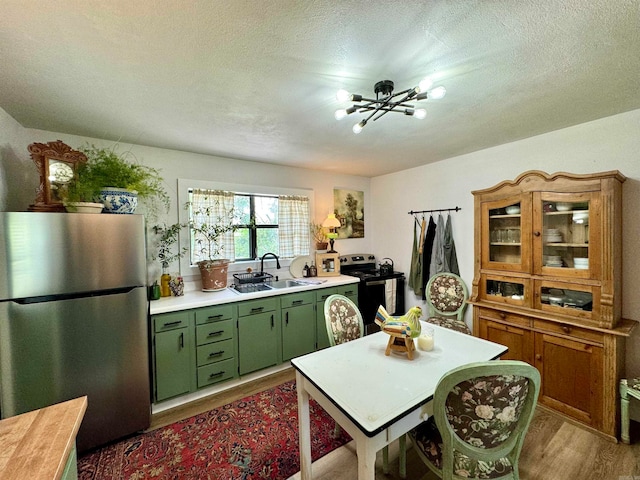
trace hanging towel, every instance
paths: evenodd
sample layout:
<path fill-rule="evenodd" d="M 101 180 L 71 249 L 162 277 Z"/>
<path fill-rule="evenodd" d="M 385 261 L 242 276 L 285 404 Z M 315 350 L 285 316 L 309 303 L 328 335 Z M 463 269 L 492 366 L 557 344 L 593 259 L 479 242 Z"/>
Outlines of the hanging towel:
<path fill-rule="evenodd" d="M 422 270 L 422 256 L 419 252 L 418 247 L 418 241 L 416 237 L 416 227 L 419 225 L 416 218 L 414 225 L 414 233 L 412 254 L 408 284 L 416 296 L 422 296 L 423 291 Z"/>
<path fill-rule="evenodd" d="M 425 236 L 422 260 L 422 284 L 421 289 L 422 299 L 426 301 L 426 295 L 425 288 L 429 278 L 429 268 L 431 261 L 434 242 L 437 228 L 432 216 L 431 215 Z"/>
<path fill-rule="evenodd" d="M 449 215 L 447 219 L 445 230 L 443 247 L 444 251 L 444 262 L 446 270 L 445 271 L 459 275 L 459 270 L 455 245 L 452 234 L 451 215 Z"/>
<path fill-rule="evenodd" d="M 388 312 L 395 312 L 396 308 L 396 295 L 397 279 L 386 279 L 385 282 L 385 305 Z"/>
<path fill-rule="evenodd" d="M 444 239 L 445 229 L 444 220 L 441 214 L 438 217 L 437 226 L 429 269 L 429 279 L 434 275 L 445 271 L 444 248 Z"/>

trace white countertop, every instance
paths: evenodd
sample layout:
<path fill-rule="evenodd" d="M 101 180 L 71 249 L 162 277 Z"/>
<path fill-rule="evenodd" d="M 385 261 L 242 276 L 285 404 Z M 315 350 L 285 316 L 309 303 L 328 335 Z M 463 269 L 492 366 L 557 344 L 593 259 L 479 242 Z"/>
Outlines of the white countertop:
<path fill-rule="evenodd" d="M 282 295 L 292 293 L 314 290 L 331 287 L 350 284 L 357 284 L 360 280 L 356 277 L 344 275 L 338 276 L 305 278 L 300 280 L 305 280 L 322 283 L 312 285 L 308 285 L 240 294 L 229 288 L 215 292 L 204 292 L 197 290 L 191 290 L 185 289 L 185 295 L 178 297 L 163 297 L 158 300 L 150 301 L 150 315 L 173 312 L 190 309 L 217 305 Z"/>

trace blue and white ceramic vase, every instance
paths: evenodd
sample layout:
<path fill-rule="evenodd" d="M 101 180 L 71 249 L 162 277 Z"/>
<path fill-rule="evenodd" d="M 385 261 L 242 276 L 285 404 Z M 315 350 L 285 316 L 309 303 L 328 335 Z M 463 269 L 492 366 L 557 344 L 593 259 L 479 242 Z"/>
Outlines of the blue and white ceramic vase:
<path fill-rule="evenodd" d="M 131 214 L 135 212 L 138 202 L 138 192 L 121 188 L 107 187 L 100 191 L 100 198 L 104 205 L 104 213 L 125 214 Z"/>

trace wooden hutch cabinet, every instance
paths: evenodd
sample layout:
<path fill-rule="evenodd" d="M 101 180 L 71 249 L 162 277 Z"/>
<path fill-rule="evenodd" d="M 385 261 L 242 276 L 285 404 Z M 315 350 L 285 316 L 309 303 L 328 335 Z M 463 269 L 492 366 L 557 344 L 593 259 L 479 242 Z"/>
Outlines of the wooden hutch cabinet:
<path fill-rule="evenodd" d="M 625 342 L 637 322 L 621 319 L 621 204 L 624 176 L 617 171 L 579 175 L 564 173 L 547 174 L 540 171 L 527 171 L 512 181 L 505 181 L 491 188 L 473 192 L 475 204 L 475 268 L 471 300 L 475 335 L 508 346 L 509 351 L 501 358 L 523 360 L 537 367 L 542 378 L 539 402 L 612 439 L 617 439 L 619 422 L 618 381 L 624 374 Z"/>

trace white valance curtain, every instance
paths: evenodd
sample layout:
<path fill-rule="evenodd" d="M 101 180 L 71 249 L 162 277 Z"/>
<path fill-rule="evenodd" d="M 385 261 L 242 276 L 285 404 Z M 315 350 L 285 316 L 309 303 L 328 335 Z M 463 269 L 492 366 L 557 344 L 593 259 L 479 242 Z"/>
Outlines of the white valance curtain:
<path fill-rule="evenodd" d="M 207 223 L 212 226 L 226 226 L 234 221 L 234 193 L 228 191 L 204 189 L 193 189 L 191 199 L 191 212 L 193 223 L 198 224 Z M 192 264 L 209 259 L 209 254 L 213 258 L 226 258 L 234 261 L 235 255 L 234 234 L 233 230 L 222 233 L 212 252 L 209 252 L 207 241 L 191 232 L 191 240 Z"/>
<path fill-rule="evenodd" d="M 304 196 L 278 196 L 279 249 L 280 249 L 279 255 L 283 258 L 290 258 L 299 255 L 308 255 L 310 247 L 310 227 L 309 198 Z"/>

